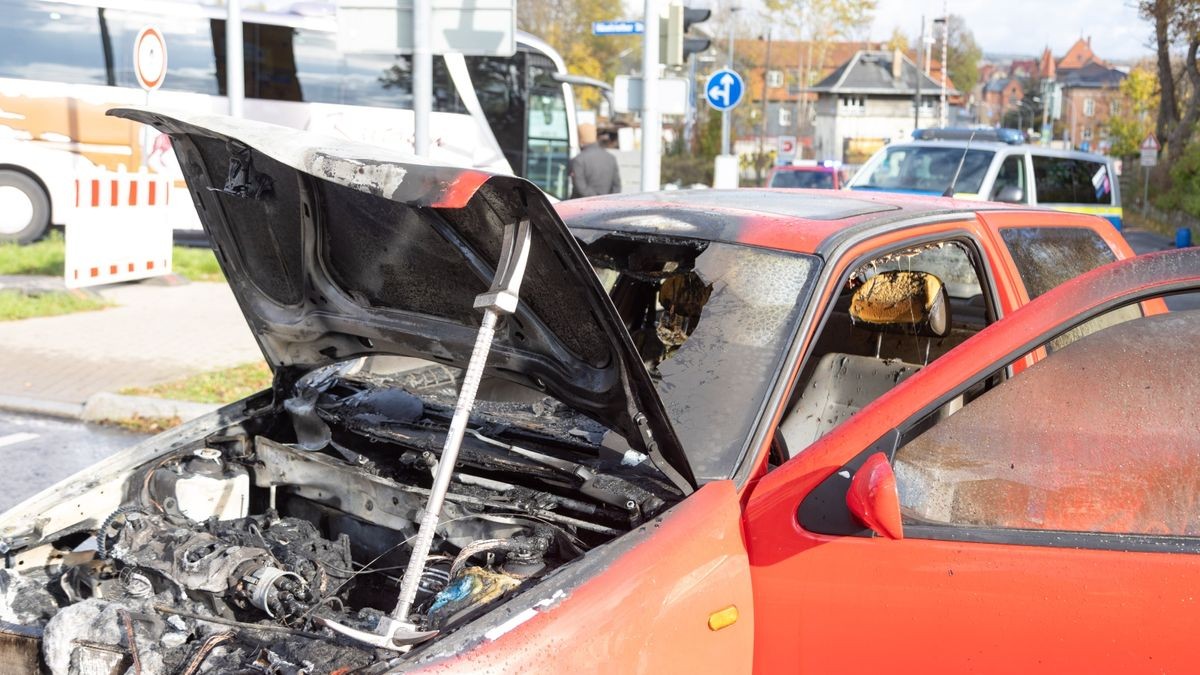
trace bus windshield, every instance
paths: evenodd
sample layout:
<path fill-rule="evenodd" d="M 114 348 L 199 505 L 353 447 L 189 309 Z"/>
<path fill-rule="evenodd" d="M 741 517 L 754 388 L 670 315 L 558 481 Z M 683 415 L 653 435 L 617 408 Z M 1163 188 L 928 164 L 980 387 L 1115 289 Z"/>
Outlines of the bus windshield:
<path fill-rule="evenodd" d="M 954 193 L 978 193 L 995 153 L 989 150 L 973 149 L 967 150 L 963 147 L 915 146 L 899 145 L 886 148 L 882 157 L 868 165 L 855 179 L 851 185 L 851 189 L 870 189 L 888 191 L 905 191 L 941 194 L 950 186 L 957 171 L 959 174 Z M 962 168 L 958 169 L 961 160 Z"/>

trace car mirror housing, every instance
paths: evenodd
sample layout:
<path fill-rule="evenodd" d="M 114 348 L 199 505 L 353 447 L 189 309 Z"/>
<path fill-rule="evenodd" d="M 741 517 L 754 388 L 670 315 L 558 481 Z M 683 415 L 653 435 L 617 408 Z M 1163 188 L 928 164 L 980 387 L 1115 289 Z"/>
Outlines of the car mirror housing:
<path fill-rule="evenodd" d="M 891 539 L 904 539 L 899 499 L 895 475 L 887 458 L 881 451 L 870 456 L 852 478 L 846 497 L 847 506 L 855 518 L 879 535 Z"/>
<path fill-rule="evenodd" d="M 938 277 L 927 272 L 894 270 L 879 273 L 866 280 L 854 293 L 850 307 L 851 318 L 855 323 L 874 330 L 930 337 L 944 337 L 950 331 L 949 302 L 944 285 Z"/>
<path fill-rule="evenodd" d="M 1023 191 L 1020 187 L 1013 185 L 1009 185 L 1000 189 L 996 194 L 993 201 L 1007 203 L 1024 203 L 1024 195 Z"/>

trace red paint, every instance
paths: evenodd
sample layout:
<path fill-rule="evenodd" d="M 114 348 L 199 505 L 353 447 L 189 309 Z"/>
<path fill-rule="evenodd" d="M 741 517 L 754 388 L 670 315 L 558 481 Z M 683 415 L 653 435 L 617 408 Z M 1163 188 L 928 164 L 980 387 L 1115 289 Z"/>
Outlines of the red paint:
<path fill-rule="evenodd" d="M 148 197 L 147 204 L 152 206 L 156 204 L 156 182 L 151 180 L 148 184 Z"/>
<path fill-rule="evenodd" d="M 137 206 L 138 181 L 136 179 L 130 181 L 129 189 L 128 204 L 130 206 Z"/>
<path fill-rule="evenodd" d="M 74 182 L 75 192 L 75 206 L 78 208 L 80 205 L 80 182 L 77 178 Z"/>
<path fill-rule="evenodd" d="M 119 182 L 116 180 L 110 180 L 110 205 L 114 207 L 119 205 Z"/>
<path fill-rule="evenodd" d="M 463 170 L 458 173 L 447 188 L 437 198 L 430 206 L 434 208 L 463 208 L 470 200 L 482 185 L 493 176 L 484 172 L 472 170 Z"/>
<path fill-rule="evenodd" d="M 153 270 L 155 265 L 154 261 L 147 261 L 146 265 L 146 269 L 149 270 Z"/>
<path fill-rule="evenodd" d="M 892 539 L 904 539 L 900 507 L 895 476 L 887 457 L 882 453 L 875 453 L 869 457 L 863 465 L 853 476 L 846 497 L 846 501 L 851 513 L 865 525 L 877 533 Z"/>
<path fill-rule="evenodd" d="M 115 265 L 110 265 L 109 270 L 109 275 L 113 275 L 117 274 L 118 270 L 118 266 L 114 264 Z"/>
<path fill-rule="evenodd" d="M 100 189 L 100 183 L 98 179 L 91 179 L 91 207 L 98 207 L 100 203 L 99 191 Z"/>

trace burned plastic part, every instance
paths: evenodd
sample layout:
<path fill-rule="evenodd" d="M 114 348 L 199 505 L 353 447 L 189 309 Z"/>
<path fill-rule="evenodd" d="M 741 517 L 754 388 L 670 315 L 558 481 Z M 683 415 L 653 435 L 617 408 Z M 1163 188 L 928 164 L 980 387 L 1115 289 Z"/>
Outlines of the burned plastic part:
<path fill-rule="evenodd" d="M 252 157 L 252 150 L 247 146 L 234 142 L 229 142 L 230 158 L 227 177 L 222 190 L 208 189 L 239 198 L 262 199 L 273 194 L 274 189 L 273 180 L 269 175 L 256 171 L 253 166 Z"/>
<path fill-rule="evenodd" d="M 441 628 L 461 620 L 501 598 L 520 585 L 521 579 L 507 573 L 488 570 L 480 567 L 468 567 L 440 593 L 436 596 L 427 614 L 429 625 Z"/>

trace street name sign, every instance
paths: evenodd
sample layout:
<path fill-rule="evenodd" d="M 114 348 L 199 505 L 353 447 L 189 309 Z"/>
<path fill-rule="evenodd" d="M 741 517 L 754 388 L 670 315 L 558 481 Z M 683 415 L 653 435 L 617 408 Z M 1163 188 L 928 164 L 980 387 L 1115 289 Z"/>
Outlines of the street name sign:
<path fill-rule="evenodd" d="M 1140 146 L 1140 165 L 1143 167 L 1154 167 L 1157 163 L 1157 156 L 1160 146 L 1154 134 L 1151 132 L 1145 137 Z"/>
<path fill-rule="evenodd" d="M 720 111 L 728 111 L 738 105 L 744 96 L 745 88 L 743 79 L 734 71 L 726 67 L 715 72 L 709 77 L 705 86 L 705 93 L 708 104 L 714 109 Z"/>
<path fill-rule="evenodd" d="M 642 21 L 624 20 L 615 20 L 613 21 L 600 21 L 592 22 L 592 33 L 597 36 L 620 35 L 635 35 L 644 33 L 644 24 Z"/>

